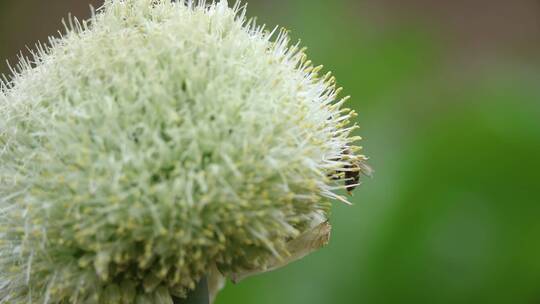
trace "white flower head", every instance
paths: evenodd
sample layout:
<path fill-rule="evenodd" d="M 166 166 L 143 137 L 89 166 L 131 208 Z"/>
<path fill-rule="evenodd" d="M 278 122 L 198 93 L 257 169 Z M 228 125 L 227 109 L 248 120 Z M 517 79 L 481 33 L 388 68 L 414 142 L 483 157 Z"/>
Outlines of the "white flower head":
<path fill-rule="evenodd" d="M 212 4 L 164 0 L 109 0 L 87 21 L 70 20 L 65 35 L 50 40 L 49 46 L 38 46 L 32 60 L 22 59 L 10 80 L 3 81 L 0 96 L 0 303 L 133 303 L 169 303 L 171 295 L 181 296 L 214 267 L 234 278 L 238 273 L 274 267 L 299 251 L 297 237 L 304 237 L 326 220 L 332 200 L 347 200 L 334 190 L 356 187 L 358 172 L 370 173 L 351 133 L 357 127 L 349 122 L 356 113 L 342 107 L 346 98 L 339 99 L 333 76 L 319 74 L 321 68 L 312 66 L 300 45 L 290 45 L 286 31 L 269 31 L 245 18 L 245 10 L 239 3 L 230 9 L 225 0 Z"/>

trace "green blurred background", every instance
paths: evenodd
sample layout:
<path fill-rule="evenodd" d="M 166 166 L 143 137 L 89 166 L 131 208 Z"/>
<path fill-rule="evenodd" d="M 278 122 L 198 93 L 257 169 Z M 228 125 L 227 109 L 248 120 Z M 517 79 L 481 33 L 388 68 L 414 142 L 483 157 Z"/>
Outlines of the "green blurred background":
<path fill-rule="evenodd" d="M 291 30 L 293 37 L 302 39 L 315 63 L 322 63 L 337 76 L 339 83 L 353 98 L 349 105 L 358 111 L 365 151 L 377 173 L 355 192 L 353 208 L 336 203 L 331 221 L 334 229 L 329 247 L 283 269 L 250 279 L 237 285 L 229 284 L 218 298 L 217 304 L 244 303 L 540 303 L 540 1 L 523 1 L 335 0 L 303 0 L 289 1 L 251 0 L 247 12 L 261 23 L 282 25 Z M 60 19 L 70 12 L 79 17 L 87 17 L 89 2 L 98 7 L 100 0 L 0 0 L 0 58 L 15 62 L 17 52 L 61 29 Z M 1 63 L 0 72 L 7 72 L 7 66 Z"/>

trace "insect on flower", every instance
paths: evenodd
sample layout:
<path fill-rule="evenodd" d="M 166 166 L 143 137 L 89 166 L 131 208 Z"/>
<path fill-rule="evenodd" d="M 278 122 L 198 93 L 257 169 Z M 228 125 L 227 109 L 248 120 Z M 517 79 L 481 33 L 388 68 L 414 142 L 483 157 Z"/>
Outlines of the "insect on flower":
<path fill-rule="evenodd" d="M 343 151 L 343 156 L 339 159 L 333 159 L 347 163 L 341 168 L 336 170 L 332 173 L 328 175 L 332 180 L 340 180 L 344 182 L 344 187 L 348 194 L 352 196 L 352 192 L 361 184 L 360 179 L 360 174 L 371 177 L 373 171 L 370 166 L 364 162 L 368 159 L 362 155 L 358 155 L 354 154 L 349 147 L 345 147 Z"/>

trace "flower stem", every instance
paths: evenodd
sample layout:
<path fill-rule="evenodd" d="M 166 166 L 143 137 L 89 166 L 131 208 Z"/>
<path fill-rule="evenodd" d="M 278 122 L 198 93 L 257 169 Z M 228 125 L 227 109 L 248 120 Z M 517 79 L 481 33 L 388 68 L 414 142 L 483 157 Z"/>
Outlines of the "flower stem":
<path fill-rule="evenodd" d="M 185 299 L 173 297 L 173 304 L 209 304 L 208 283 L 206 277 L 202 277 L 194 290 L 190 291 Z"/>

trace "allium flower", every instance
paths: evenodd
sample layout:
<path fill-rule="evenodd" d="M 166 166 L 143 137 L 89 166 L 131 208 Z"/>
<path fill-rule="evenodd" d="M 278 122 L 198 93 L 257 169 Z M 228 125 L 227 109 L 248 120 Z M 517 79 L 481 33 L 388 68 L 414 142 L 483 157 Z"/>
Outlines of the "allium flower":
<path fill-rule="evenodd" d="M 234 279 L 282 265 L 324 244 L 330 229 L 326 222 L 332 199 L 346 202 L 346 198 L 334 190 L 354 187 L 359 173 L 369 171 L 351 133 L 356 127 L 349 122 L 355 112 L 343 108 L 331 75 L 319 75 L 320 67 L 314 67 L 298 45 L 290 46 L 286 31 L 267 31 L 244 18 L 245 10 L 238 4 L 230 9 L 225 0 L 215 4 L 154 0 L 110 0 L 87 22 L 70 21 L 63 37 L 51 39 L 48 47 L 39 45 L 32 60 L 22 59 L 10 80 L 3 83 L 0 92 L 0 303 L 161 303 L 170 303 L 171 295 L 182 296 L 205 275 L 219 272 Z"/>

